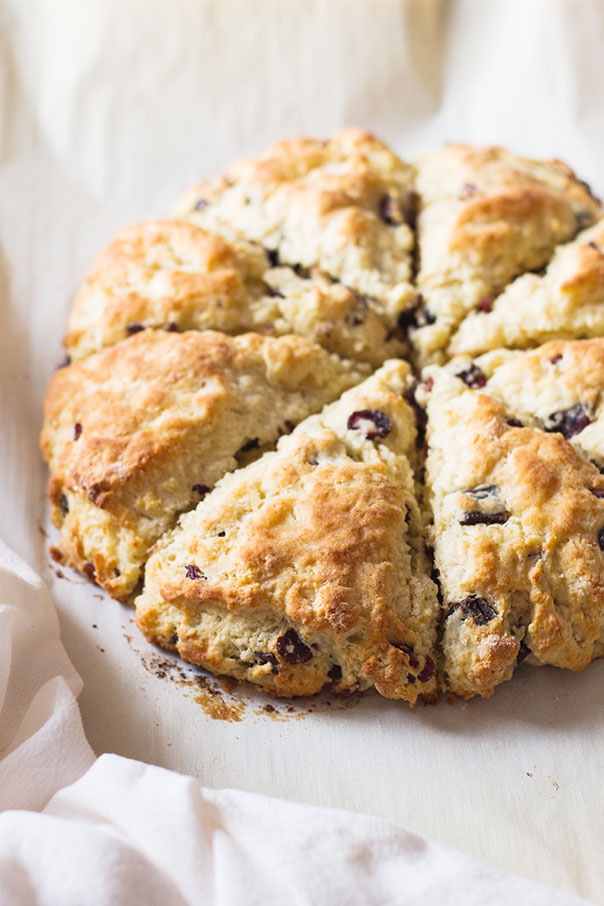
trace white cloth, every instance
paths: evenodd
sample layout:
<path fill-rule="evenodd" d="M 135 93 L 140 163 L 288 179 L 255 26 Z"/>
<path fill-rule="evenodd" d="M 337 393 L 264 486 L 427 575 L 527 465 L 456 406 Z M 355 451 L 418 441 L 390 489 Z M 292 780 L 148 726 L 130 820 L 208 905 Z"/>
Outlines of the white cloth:
<path fill-rule="evenodd" d="M 103 755 L 96 761 L 85 740 L 75 698 L 81 684 L 60 642 L 57 617 L 46 588 L 28 566 L 0 542 L 0 809 L 0 903 L 4 906 L 172 906 L 256 906 L 280 906 L 284 903 L 337 906 L 425 906 L 427 902 L 448 906 L 503 906 L 513 902 L 531 906 L 567 906 L 586 902 L 498 872 L 452 850 L 374 818 L 299 805 L 242 792 L 205 790 L 192 778 L 113 755 Z"/>

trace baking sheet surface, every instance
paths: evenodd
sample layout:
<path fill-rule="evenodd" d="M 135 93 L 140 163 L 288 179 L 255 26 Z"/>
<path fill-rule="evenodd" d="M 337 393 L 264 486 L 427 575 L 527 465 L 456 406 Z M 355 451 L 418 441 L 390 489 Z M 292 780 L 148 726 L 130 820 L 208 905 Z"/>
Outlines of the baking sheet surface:
<path fill-rule="evenodd" d="M 360 124 L 377 132 L 406 157 L 448 140 L 504 143 L 525 154 L 566 159 L 598 190 L 604 191 L 603 55 L 604 9 L 598 2 L 456 2 L 376 0 L 291 0 L 156 0 L 15 0 L 0 6 L 0 304 L 3 312 L 0 339 L 0 535 L 50 581 L 61 619 L 64 643 L 85 683 L 80 702 L 88 739 L 97 753 L 111 751 L 193 774 L 210 787 L 232 787 L 375 814 L 453 845 L 496 866 L 603 902 L 601 778 L 604 774 L 604 661 L 577 675 L 526 667 L 489 700 L 409 709 L 371 694 L 343 701 L 273 703 L 254 691 L 229 690 L 161 656 L 138 635 L 131 610 L 111 600 L 75 574 L 51 564 L 44 498 L 46 475 L 37 450 L 41 403 L 48 377 L 63 357 L 60 341 L 72 293 L 94 257 L 119 226 L 166 212 L 183 188 L 274 139 L 304 133 L 323 135 L 344 124 Z"/>

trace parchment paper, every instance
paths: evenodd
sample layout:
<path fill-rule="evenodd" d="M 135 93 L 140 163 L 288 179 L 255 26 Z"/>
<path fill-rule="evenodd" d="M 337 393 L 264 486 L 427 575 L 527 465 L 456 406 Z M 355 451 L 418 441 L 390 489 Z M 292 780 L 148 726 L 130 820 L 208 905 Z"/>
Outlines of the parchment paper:
<path fill-rule="evenodd" d="M 454 846 L 496 866 L 604 902 L 602 778 L 604 774 L 604 661 L 579 674 L 524 668 L 490 700 L 416 709 L 368 695 L 350 702 L 277 704 L 275 713 L 262 710 L 268 700 L 258 694 L 199 688 L 188 673 L 183 686 L 178 667 L 162 664 L 133 626 L 133 613 L 67 570 L 59 579 L 48 557 L 44 470 L 37 449 L 42 400 L 49 375 L 63 357 L 60 341 L 71 296 L 95 255 L 119 227 L 141 218 L 163 214 L 189 182 L 223 169 L 234 157 L 261 150 L 270 140 L 305 133 L 323 135 L 347 123 L 374 129 L 405 157 L 448 140 L 503 143 L 524 154 L 567 159 L 596 190 L 604 191 L 604 5 L 590 0 L 468 0 L 448 3 L 435 0 L 42 0 L 6 0 L 0 8 L 0 417 L 0 535 L 49 580 L 60 615 L 64 643 L 85 683 L 80 702 L 87 736 L 96 752 L 114 752 L 193 774 L 210 787 L 226 786 L 379 815 Z"/>

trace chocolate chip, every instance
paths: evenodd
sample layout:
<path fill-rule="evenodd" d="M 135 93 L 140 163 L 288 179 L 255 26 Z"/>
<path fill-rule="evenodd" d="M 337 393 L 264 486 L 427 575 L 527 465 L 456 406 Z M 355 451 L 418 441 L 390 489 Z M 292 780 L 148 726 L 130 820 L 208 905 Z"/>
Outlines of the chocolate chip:
<path fill-rule="evenodd" d="M 303 643 L 294 629 L 289 629 L 281 636 L 277 637 L 276 646 L 277 652 L 281 659 L 290 664 L 299 664 L 304 663 L 312 658 L 312 652 L 309 647 Z"/>
<path fill-rule="evenodd" d="M 225 537 L 226 533 L 224 530 L 220 530 L 222 531 L 217 532 L 217 537 Z"/>
<path fill-rule="evenodd" d="M 59 498 L 58 504 L 61 515 L 65 518 L 69 512 L 69 505 L 66 496 L 62 493 Z"/>
<path fill-rule="evenodd" d="M 203 199 L 198 199 L 194 206 L 194 210 L 200 211 L 201 210 L 202 210 L 209 205 L 208 204 L 207 200 Z"/>
<path fill-rule="evenodd" d="M 279 663 L 276 657 L 273 653 L 267 652 L 255 651 L 254 654 L 257 663 L 262 664 L 271 664 L 273 674 L 279 674 Z"/>
<path fill-rule="evenodd" d="M 202 497 L 206 495 L 210 491 L 210 487 L 204 484 L 194 484 L 191 488 L 191 490 L 197 493 Z"/>
<path fill-rule="evenodd" d="M 404 221 L 404 217 L 400 201 L 390 194 L 386 194 L 380 199 L 379 208 L 379 214 L 384 223 L 390 226 L 396 226 L 401 225 Z"/>
<path fill-rule="evenodd" d="M 237 454 L 248 452 L 259 447 L 259 438 L 253 438 L 245 443 L 239 450 Z"/>
<path fill-rule="evenodd" d="M 191 580 L 207 580 L 205 575 L 196 565 L 190 564 L 185 566 L 186 577 Z"/>
<path fill-rule="evenodd" d="M 133 322 L 126 325 L 126 332 L 129 336 L 145 330 L 145 325 L 137 322 Z"/>
<path fill-rule="evenodd" d="M 82 433 L 83 429 L 81 423 L 77 422 L 74 425 L 74 441 L 77 441 L 80 437 Z"/>
<path fill-rule="evenodd" d="M 516 427 L 520 428 L 524 427 L 523 423 L 520 420 L 513 418 L 507 420 L 507 424 L 511 427 Z"/>
<path fill-rule="evenodd" d="M 422 670 L 418 675 L 418 680 L 424 683 L 428 681 L 433 675 L 435 671 L 436 667 L 434 662 L 430 656 L 426 656 L 424 666 Z"/>
<path fill-rule="evenodd" d="M 478 311 L 484 313 L 488 313 L 492 311 L 493 305 L 493 298 L 485 297 L 479 301 L 476 307 Z"/>
<path fill-rule="evenodd" d="M 483 387 L 487 384 L 487 379 L 483 372 L 472 362 L 469 367 L 458 372 L 457 372 L 455 376 L 462 380 L 470 389 L 478 389 Z"/>
<path fill-rule="evenodd" d="M 506 511 L 491 513 L 485 513 L 478 511 L 466 511 L 459 521 L 460 524 L 469 526 L 481 524 L 489 525 L 494 524 L 503 524 L 509 519 L 509 513 Z"/>
<path fill-rule="evenodd" d="M 461 610 L 462 614 L 462 619 L 465 620 L 468 616 L 472 616 L 476 625 L 485 625 L 497 616 L 497 611 L 484 599 L 473 594 L 459 602 L 451 604 L 447 616 L 449 616 L 457 610 Z"/>
<path fill-rule="evenodd" d="M 588 408 L 584 403 L 579 403 L 574 406 L 566 410 L 560 410 L 551 414 L 545 427 L 546 431 L 552 433 L 560 433 L 567 439 L 579 433 L 591 423 L 591 419 L 588 413 Z"/>
<path fill-rule="evenodd" d="M 360 430 L 367 439 L 373 439 L 377 437 L 385 437 L 392 431 L 392 426 L 387 414 L 380 410 L 368 410 L 358 410 L 352 413 L 347 422 L 347 430 Z"/>
<path fill-rule="evenodd" d="M 277 249 L 273 249 L 265 248 L 264 250 L 268 260 L 270 267 L 278 267 L 280 263 L 279 258 L 279 254 Z"/>
<path fill-rule="evenodd" d="M 598 535 L 598 542 L 601 549 L 604 550 L 604 528 L 602 529 L 601 529 Z"/>

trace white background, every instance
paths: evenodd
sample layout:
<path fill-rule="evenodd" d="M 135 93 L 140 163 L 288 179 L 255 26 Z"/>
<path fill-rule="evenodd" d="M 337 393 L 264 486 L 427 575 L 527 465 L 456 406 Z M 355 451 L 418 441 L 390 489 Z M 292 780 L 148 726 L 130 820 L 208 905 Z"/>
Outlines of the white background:
<path fill-rule="evenodd" d="M 264 715 L 261 695 L 247 694 L 239 722 L 211 720 L 192 692 L 147 671 L 153 656 L 132 625 L 132 610 L 100 596 L 88 583 L 55 579 L 38 521 L 45 519 L 45 473 L 37 449 L 43 393 L 50 373 L 64 356 L 59 345 L 71 296 L 95 255 L 121 225 L 165 212 L 188 183 L 219 170 L 237 156 L 261 150 L 270 140 L 305 133 L 323 135 L 346 123 L 373 129 L 406 157 L 448 140 L 503 143 L 524 154 L 567 159 L 600 193 L 604 188 L 604 4 L 587 0 L 467 0 L 463 2 L 360 0 L 6 0 L 0 7 L 0 421 L 0 536 L 52 582 L 65 645 L 85 683 L 80 700 L 86 733 L 96 752 L 112 751 L 196 775 L 206 786 L 226 786 L 376 814 L 450 844 L 492 864 L 603 902 L 601 779 L 604 773 L 602 710 L 604 661 L 577 675 L 525 668 L 490 700 L 416 710 L 369 695 L 347 708 L 321 703 L 312 714 Z"/>

